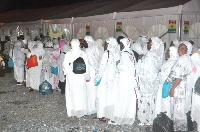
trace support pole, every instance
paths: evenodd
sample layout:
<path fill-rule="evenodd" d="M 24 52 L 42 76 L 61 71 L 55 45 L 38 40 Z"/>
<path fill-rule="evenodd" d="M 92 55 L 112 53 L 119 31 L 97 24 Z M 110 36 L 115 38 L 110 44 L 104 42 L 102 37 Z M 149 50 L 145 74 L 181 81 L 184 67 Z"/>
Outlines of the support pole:
<path fill-rule="evenodd" d="M 178 27 L 179 25 L 178 30 L 178 40 L 181 41 L 181 37 L 182 23 L 182 14 L 183 13 L 179 14 L 179 23 Z"/>

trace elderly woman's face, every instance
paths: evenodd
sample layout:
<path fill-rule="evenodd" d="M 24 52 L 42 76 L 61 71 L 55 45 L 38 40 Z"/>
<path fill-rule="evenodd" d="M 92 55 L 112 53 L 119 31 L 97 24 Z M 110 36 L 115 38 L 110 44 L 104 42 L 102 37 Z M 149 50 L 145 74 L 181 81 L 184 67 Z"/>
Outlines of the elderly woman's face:
<path fill-rule="evenodd" d="M 184 44 L 180 44 L 178 50 L 179 56 L 181 56 L 187 54 L 187 46 Z"/>
<path fill-rule="evenodd" d="M 153 40 L 149 39 L 147 47 L 148 50 L 150 50 L 152 46 L 152 41 Z"/>

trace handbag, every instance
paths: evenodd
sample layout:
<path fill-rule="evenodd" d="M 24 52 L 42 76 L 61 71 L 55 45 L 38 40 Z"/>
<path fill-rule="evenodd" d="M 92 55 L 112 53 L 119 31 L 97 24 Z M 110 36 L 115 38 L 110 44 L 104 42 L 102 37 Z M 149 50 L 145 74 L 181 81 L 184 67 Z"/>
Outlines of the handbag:
<path fill-rule="evenodd" d="M 31 55 L 30 58 L 28 58 L 26 59 L 27 63 L 27 67 L 29 68 L 33 67 L 38 66 L 37 57 L 36 55 Z"/>
<path fill-rule="evenodd" d="M 13 60 L 12 59 L 8 61 L 8 66 L 9 68 L 13 68 L 14 64 Z"/>
<path fill-rule="evenodd" d="M 161 112 L 161 113 L 157 115 L 157 117 L 153 120 L 153 124 L 152 128 L 153 132 L 174 132 L 173 127 L 173 122 L 165 113 Z"/>
<path fill-rule="evenodd" d="M 168 97 L 171 87 L 172 82 L 168 79 L 166 80 L 165 81 L 163 85 L 162 92 L 162 98 L 164 98 Z"/>
<path fill-rule="evenodd" d="M 58 73 L 58 67 L 51 67 L 51 73 L 52 73 L 57 75 Z"/>

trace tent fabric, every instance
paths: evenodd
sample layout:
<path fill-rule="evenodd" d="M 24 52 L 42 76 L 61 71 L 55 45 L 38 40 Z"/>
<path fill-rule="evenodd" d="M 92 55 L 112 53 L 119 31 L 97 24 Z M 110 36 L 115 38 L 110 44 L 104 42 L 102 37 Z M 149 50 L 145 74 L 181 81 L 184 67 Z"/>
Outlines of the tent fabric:
<path fill-rule="evenodd" d="M 98 0 L 94 1 L 86 2 L 75 3 L 77 4 L 59 6 L 46 8 L 37 9 L 21 10 L 16 10 L 0 14 L 0 22 L 3 23 L 23 22 L 28 21 L 34 21 L 42 19 L 44 20 L 53 19 L 59 19 L 75 17 L 85 17 L 99 15 L 109 14 L 115 12 L 130 12 L 146 10 L 150 10 L 164 8 L 175 7 L 181 5 L 183 5 L 183 9 L 182 7 L 184 13 L 191 12 L 199 12 L 199 1 L 197 0 L 163 0 L 164 1 L 156 0 L 125 0 L 121 1 L 117 0 Z M 164 12 L 167 14 L 169 13 Z"/>

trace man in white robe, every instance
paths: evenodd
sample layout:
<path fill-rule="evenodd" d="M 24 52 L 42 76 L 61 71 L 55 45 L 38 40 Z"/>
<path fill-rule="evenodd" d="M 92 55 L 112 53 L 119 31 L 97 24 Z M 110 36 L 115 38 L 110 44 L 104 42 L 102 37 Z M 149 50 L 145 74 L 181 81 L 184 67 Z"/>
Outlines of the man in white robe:
<path fill-rule="evenodd" d="M 65 91 L 66 103 L 67 113 L 68 117 L 72 117 L 74 116 L 78 117 L 78 118 L 88 114 L 89 110 L 88 109 L 88 98 L 86 85 L 86 81 L 89 81 L 90 79 L 88 59 L 87 56 L 84 51 L 81 50 L 79 46 L 80 46 L 80 43 L 78 39 L 72 39 L 71 43 L 72 49 L 66 53 L 63 64 L 64 75 L 66 75 L 66 82 Z M 86 66 L 86 72 L 82 74 L 75 74 L 73 71 L 73 62 L 79 57 L 83 58 L 84 61 Z"/>

